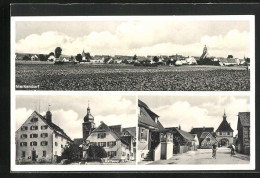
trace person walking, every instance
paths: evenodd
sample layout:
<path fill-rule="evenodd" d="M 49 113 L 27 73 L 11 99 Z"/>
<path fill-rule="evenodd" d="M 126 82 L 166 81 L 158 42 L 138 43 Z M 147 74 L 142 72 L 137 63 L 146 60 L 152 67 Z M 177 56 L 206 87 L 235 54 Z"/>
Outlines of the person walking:
<path fill-rule="evenodd" d="M 214 144 L 212 146 L 212 158 L 215 159 L 216 159 L 216 154 L 217 146 L 218 145 Z"/>
<path fill-rule="evenodd" d="M 231 156 L 235 155 L 235 147 L 232 143 L 231 148 Z"/>

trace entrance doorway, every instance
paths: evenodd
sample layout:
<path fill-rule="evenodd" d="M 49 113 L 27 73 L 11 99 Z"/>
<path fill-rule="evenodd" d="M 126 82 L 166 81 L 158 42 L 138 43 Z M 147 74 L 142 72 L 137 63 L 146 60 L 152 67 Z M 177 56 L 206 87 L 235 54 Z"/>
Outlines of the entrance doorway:
<path fill-rule="evenodd" d="M 220 142 L 221 146 L 225 147 L 229 146 L 229 140 L 225 138 L 221 139 Z"/>
<path fill-rule="evenodd" d="M 36 161 L 36 151 L 34 149 L 32 152 L 32 161 Z"/>

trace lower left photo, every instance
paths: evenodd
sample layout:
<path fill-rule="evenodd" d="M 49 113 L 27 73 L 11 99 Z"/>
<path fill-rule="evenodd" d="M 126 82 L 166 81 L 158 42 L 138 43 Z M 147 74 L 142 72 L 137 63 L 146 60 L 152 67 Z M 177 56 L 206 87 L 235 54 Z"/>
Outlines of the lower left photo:
<path fill-rule="evenodd" d="M 89 95 L 17 95 L 15 109 L 15 154 L 15 164 L 18 165 L 54 165 L 118 165 L 125 164 L 136 165 L 136 127 L 137 123 L 136 114 L 136 96 L 114 95 L 113 96 Z"/>

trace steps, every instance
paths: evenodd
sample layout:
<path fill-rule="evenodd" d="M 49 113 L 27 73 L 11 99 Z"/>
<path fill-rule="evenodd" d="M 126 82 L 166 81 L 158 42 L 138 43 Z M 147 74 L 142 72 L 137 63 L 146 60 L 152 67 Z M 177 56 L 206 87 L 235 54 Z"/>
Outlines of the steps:
<path fill-rule="evenodd" d="M 143 161 L 153 161 L 153 152 L 154 151 L 150 150 L 149 151 L 146 155 L 146 156 Z"/>

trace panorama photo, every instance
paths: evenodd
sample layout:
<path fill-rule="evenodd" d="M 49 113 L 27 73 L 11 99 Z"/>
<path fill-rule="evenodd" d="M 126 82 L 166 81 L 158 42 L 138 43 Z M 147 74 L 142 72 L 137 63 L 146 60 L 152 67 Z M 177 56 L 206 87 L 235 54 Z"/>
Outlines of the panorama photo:
<path fill-rule="evenodd" d="M 166 16 L 156 17 L 120 17 L 95 17 L 74 18 L 70 17 L 66 20 L 56 17 L 54 20 L 46 17 L 45 21 L 37 21 L 37 18 L 15 20 L 13 26 L 15 33 L 12 47 L 15 48 L 12 60 L 15 70 L 15 90 L 61 90 L 108 91 L 250 91 L 250 62 L 254 63 L 251 46 L 252 38 L 252 18 L 232 17 L 186 18 Z"/>

